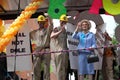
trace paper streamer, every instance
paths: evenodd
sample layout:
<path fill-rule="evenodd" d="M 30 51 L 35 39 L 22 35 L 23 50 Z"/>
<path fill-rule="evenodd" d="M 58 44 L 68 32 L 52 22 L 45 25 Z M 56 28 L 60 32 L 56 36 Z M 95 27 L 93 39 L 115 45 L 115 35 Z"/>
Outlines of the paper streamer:
<path fill-rule="evenodd" d="M 39 7 L 43 1 L 44 0 L 34 0 L 27 6 L 26 6 L 25 10 L 21 12 L 20 16 L 18 16 L 15 20 L 5 32 L 0 38 L 0 51 L 1 53 L 4 49 L 9 43 L 12 39 L 22 27 L 27 20 L 33 15 L 31 14 L 34 14 Z"/>
<path fill-rule="evenodd" d="M 99 9 L 103 6 L 102 1 L 103 0 L 94 0 L 91 7 L 90 8 L 89 12 L 91 13 L 98 14 L 99 14 Z"/>
<path fill-rule="evenodd" d="M 91 7 L 90 8 L 89 12 L 93 14 L 104 14 L 102 13 L 109 15 L 111 15 L 106 11 L 104 12 L 103 10 L 101 13 L 100 9 L 101 9 L 105 10 L 103 8 L 103 4 L 102 0 L 94 0 Z"/>
<path fill-rule="evenodd" d="M 117 2 L 115 3 L 111 1 L 113 0 L 103 0 L 103 6 L 106 12 L 107 11 L 109 14 L 116 15 L 120 14 L 120 0 Z"/>
<path fill-rule="evenodd" d="M 71 52 L 83 50 L 89 50 L 93 49 L 91 50 L 96 49 L 94 50 L 99 49 L 110 47 L 116 47 L 114 48 L 119 47 L 120 47 L 120 44 L 119 43 L 115 45 L 108 44 L 110 45 L 104 46 L 99 46 L 95 48 L 86 48 L 80 49 L 76 49 L 62 50 L 55 51 L 45 52 L 40 52 L 36 53 L 34 52 L 31 54 L 27 53 L 23 54 L 9 54 L 6 56 L 0 56 L 0 58 L 7 57 L 13 57 L 18 56 L 22 56 L 35 55 L 47 54 L 51 53 L 55 53 L 56 54 L 62 52 L 69 52 L 67 53 Z"/>

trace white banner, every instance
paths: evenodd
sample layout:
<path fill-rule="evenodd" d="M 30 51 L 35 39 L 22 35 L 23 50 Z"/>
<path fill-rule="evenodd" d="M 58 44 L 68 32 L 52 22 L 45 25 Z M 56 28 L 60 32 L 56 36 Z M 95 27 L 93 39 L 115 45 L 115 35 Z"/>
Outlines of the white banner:
<path fill-rule="evenodd" d="M 77 40 L 72 38 L 72 35 L 76 27 L 76 26 L 69 23 L 67 23 L 67 30 L 66 28 L 67 33 L 68 37 L 67 35 L 68 38 L 67 39 L 68 49 L 71 50 L 76 50 L 78 45 L 78 41 Z M 78 56 L 73 55 L 73 52 L 69 52 L 70 65 L 71 69 L 77 69 L 78 67 Z"/>
<path fill-rule="evenodd" d="M 26 24 L 18 33 L 17 36 L 17 40 L 15 36 L 13 39 L 7 47 L 6 52 L 7 54 L 12 55 L 19 54 L 17 55 L 21 54 L 20 55 L 24 54 L 22 55 L 27 54 L 31 54 L 30 41 L 29 35 L 30 29 Z M 32 59 L 31 55 L 26 55 L 28 56 L 18 56 L 14 57 L 16 56 L 12 57 L 7 57 L 7 67 L 8 71 L 15 71 L 13 70 L 17 71 L 21 71 L 32 70 Z"/>
<path fill-rule="evenodd" d="M 103 24 L 102 24 L 98 26 L 97 25 L 96 38 L 97 46 L 100 47 L 100 46 L 104 46 L 105 39 L 103 35 L 104 31 L 105 33 L 106 27 L 106 23 L 105 23 Z M 95 53 L 98 54 L 99 58 L 99 62 L 94 63 L 94 66 L 95 70 L 101 70 L 102 68 L 102 66 L 103 56 L 99 55 L 100 53 L 103 54 L 104 54 L 104 49 L 103 48 L 101 49 L 97 49 L 96 48 Z"/>

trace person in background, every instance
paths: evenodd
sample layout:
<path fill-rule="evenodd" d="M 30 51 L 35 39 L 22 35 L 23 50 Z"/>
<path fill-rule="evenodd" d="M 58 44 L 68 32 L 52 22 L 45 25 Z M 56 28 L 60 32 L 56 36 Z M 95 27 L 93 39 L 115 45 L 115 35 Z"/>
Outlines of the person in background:
<path fill-rule="evenodd" d="M 33 52 L 35 55 L 33 57 L 34 73 L 34 80 L 44 80 L 42 79 L 46 80 L 50 80 L 50 64 L 51 54 L 45 54 L 44 53 L 45 52 L 49 52 L 50 48 L 50 36 L 52 29 L 52 22 L 48 15 L 46 13 L 47 18 L 43 15 L 39 15 L 37 19 L 39 26 L 39 28 L 38 29 L 31 32 L 30 35 L 32 41 L 34 41 L 34 43 L 36 46 L 35 51 Z M 47 20 L 45 19 L 48 19 L 48 24 L 46 28 L 46 26 Z M 38 54 L 40 53 L 38 52 L 40 52 L 44 54 Z M 40 73 L 43 72 L 43 75 Z"/>
<path fill-rule="evenodd" d="M 65 27 L 67 22 L 68 22 L 68 19 L 66 15 L 64 14 L 60 16 L 60 26 L 56 27 L 55 26 L 52 32 L 50 37 L 51 37 L 50 47 L 51 51 L 56 51 L 67 50 L 67 35 Z M 66 80 L 67 71 L 68 63 L 68 56 L 67 52 L 57 52 L 59 53 L 55 53 L 51 54 L 52 58 L 52 62 L 54 62 L 52 64 L 54 65 L 54 69 L 53 72 L 56 77 L 57 80 Z"/>
<path fill-rule="evenodd" d="M 104 48 L 100 48 L 98 47 L 104 46 L 104 43 L 105 39 L 103 35 L 103 34 L 105 31 L 105 26 L 104 25 L 106 24 L 101 24 L 103 25 L 97 25 L 96 28 L 96 35 L 95 33 L 97 47 L 99 48 L 96 49 L 94 50 L 97 55 L 98 55 L 99 59 L 99 61 L 95 63 L 94 62 L 94 67 L 95 71 L 94 80 L 99 80 L 100 76 L 100 73 L 102 69 L 102 61 L 103 63 L 102 59 L 103 61 Z"/>
<path fill-rule="evenodd" d="M 103 45 L 107 46 L 105 49 L 104 47 L 103 61 L 102 69 L 103 79 L 106 80 L 114 80 L 113 77 L 113 65 L 114 55 L 112 49 L 113 48 L 108 46 L 111 46 L 111 43 L 112 39 L 108 34 L 106 31 L 103 35 L 104 35 L 105 39 L 105 44 Z"/>
<path fill-rule="evenodd" d="M 87 56 L 91 54 L 92 54 L 92 49 L 96 47 L 96 43 L 95 34 L 93 34 L 93 33 L 89 31 L 91 27 L 91 23 L 89 22 L 90 21 L 85 19 L 83 20 L 77 23 L 79 23 L 79 24 L 76 28 L 72 36 L 74 39 L 78 39 L 79 41 L 79 43 L 77 49 L 81 49 L 88 48 L 91 50 L 79 50 L 78 61 L 78 80 L 84 80 L 84 76 L 87 75 L 88 75 L 89 80 L 93 80 L 94 68 L 94 67 L 93 63 L 88 63 L 87 60 Z"/>

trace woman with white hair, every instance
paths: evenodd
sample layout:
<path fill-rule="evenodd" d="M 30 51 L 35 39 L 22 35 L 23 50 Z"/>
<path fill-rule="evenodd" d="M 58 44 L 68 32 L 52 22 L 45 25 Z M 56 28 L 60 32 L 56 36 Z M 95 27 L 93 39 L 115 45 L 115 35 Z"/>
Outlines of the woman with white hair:
<path fill-rule="evenodd" d="M 79 50 L 81 49 L 88 48 L 92 49 L 96 47 L 96 42 L 95 35 L 91 32 L 89 31 L 91 27 L 91 23 L 89 22 L 90 21 L 85 19 L 79 22 L 78 23 L 78 24 L 72 36 L 74 38 L 79 40 L 79 43 L 77 49 L 79 49 L 78 62 L 78 80 L 84 80 L 84 75 L 88 75 L 89 80 L 93 80 L 94 68 L 94 67 L 93 63 L 88 63 L 87 60 L 87 56 L 91 54 L 92 54 L 92 50 L 87 50 L 89 49 L 85 50 Z"/>

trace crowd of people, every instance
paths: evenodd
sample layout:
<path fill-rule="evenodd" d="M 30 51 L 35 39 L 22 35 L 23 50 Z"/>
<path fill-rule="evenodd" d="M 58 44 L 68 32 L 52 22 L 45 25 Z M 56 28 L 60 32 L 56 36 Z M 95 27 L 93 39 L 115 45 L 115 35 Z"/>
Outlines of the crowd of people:
<path fill-rule="evenodd" d="M 53 73 L 55 74 L 56 78 L 56 80 L 69 80 L 68 77 L 69 77 L 68 75 L 71 69 L 68 69 L 69 65 L 69 52 L 61 50 L 68 50 L 67 43 L 67 35 L 66 28 L 65 28 L 68 21 L 68 19 L 66 15 L 65 14 L 61 15 L 60 20 L 60 26 L 53 26 L 53 22 L 51 18 L 47 14 L 45 15 L 39 15 L 37 19 L 39 27 L 37 30 L 33 30 L 30 34 L 31 41 L 35 43 L 36 46 L 35 47 L 34 51 L 31 52 L 35 54 L 36 55 L 33 55 L 33 77 L 34 79 L 32 80 L 52 80 L 50 77 L 50 65 L 52 60 Z M 75 76 L 75 80 L 84 80 L 84 79 L 87 75 L 88 79 L 89 80 L 95 80 L 94 77 L 95 74 L 94 63 L 88 63 L 87 58 L 87 56 L 92 54 L 94 53 L 94 49 L 98 47 L 97 45 L 96 36 L 94 33 L 90 32 L 91 24 L 89 20 L 85 19 L 83 20 L 78 22 L 76 26 L 76 28 L 72 35 L 73 40 L 74 39 L 76 39 L 79 41 L 77 49 L 78 51 L 78 55 L 77 53 L 78 59 L 78 67 L 77 72 L 78 73 L 74 74 L 78 76 Z M 115 57 L 114 56 L 114 51 L 112 47 L 106 47 L 105 49 L 104 47 L 104 52 L 102 55 L 100 52 L 101 57 L 103 57 L 102 69 L 101 69 L 103 76 L 103 80 L 116 80 L 114 79 L 113 68 L 113 61 Z M 112 39 L 108 34 L 106 31 L 101 35 L 105 37 L 104 46 L 108 46 L 112 45 L 111 40 L 112 42 Z M 62 52 L 50 53 L 48 52 L 52 52 L 54 51 L 60 51 Z M 48 53 L 50 54 L 45 54 Z"/>
<path fill-rule="evenodd" d="M 39 17 L 38 18 L 39 29 L 37 30 L 35 30 L 33 37 L 37 37 L 33 40 L 36 41 L 36 46 L 37 44 L 36 50 L 33 52 L 37 53 L 38 50 L 38 52 L 53 51 L 61 51 L 61 52 L 50 54 L 41 54 L 34 57 L 39 58 L 38 60 L 34 59 L 35 63 L 39 64 L 39 67 L 34 67 L 34 70 L 35 80 L 40 80 L 41 78 L 41 77 L 46 80 L 50 80 L 50 72 L 49 74 L 50 68 L 50 61 L 52 61 L 53 73 L 55 74 L 56 78 L 56 80 L 64 80 L 68 79 L 68 75 L 67 75 L 69 63 L 69 52 L 62 52 L 63 49 L 64 50 L 68 50 L 67 45 L 67 37 L 66 28 L 65 28 L 68 21 L 68 19 L 66 15 L 64 13 L 60 18 L 60 26 L 53 26 L 52 19 L 50 22 L 50 27 L 49 25 L 46 29 L 44 26 L 45 22 L 45 19 L 44 21 L 40 21 L 39 19 L 43 19 Z M 77 74 L 75 74 L 79 77 L 75 78 L 79 80 L 84 80 L 84 77 L 87 76 L 89 80 L 93 80 L 94 78 L 95 71 L 94 67 L 94 63 L 88 63 L 87 60 L 87 56 L 94 53 L 94 48 L 97 48 L 97 44 L 95 34 L 91 32 L 90 33 L 91 24 L 89 20 L 85 19 L 83 20 L 78 22 L 77 26 L 75 30 L 72 35 L 73 38 L 78 40 L 79 42 L 77 49 L 78 49 L 78 65 Z M 106 80 L 114 80 L 113 71 L 113 61 L 114 57 L 113 52 L 111 47 L 106 47 L 105 49 L 104 47 L 104 52 L 102 55 L 100 54 L 103 59 L 102 67 L 103 79 Z M 108 34 L 109 33 L 105 32 L 101 34 L 103 35 L 105 39 L 104 44 L 106 46 L 112 45 L 111 42 L 112 39 L 111 38 Z M 42 74 L 40 74 L 43 69 L 43 76 L 39 76 Z M 79 50 L 80 49 L 86 49 L 84 48 L 89 48 L 89 51 L 88 49 L 84 50 Z M 49 55 L 49 57 L 46 57 L 42 58 L 43 56 L 47 56 Z M 50 31 L 46 32 L 44 32 L 48 29 Z M 41 63 L 42 59 L 44 63 L 44 64 Z M 44 23 L 44 24 L 40 24 L 40 23 Z M 45 17 L 44 15 L 44 17 L 43 20 Z M 45 34 L 48 33 L 50 34 Z M 42 16 L 41 14 L 40 16 Z M 40 67 L 41 66 L 43 67 Z"/>

